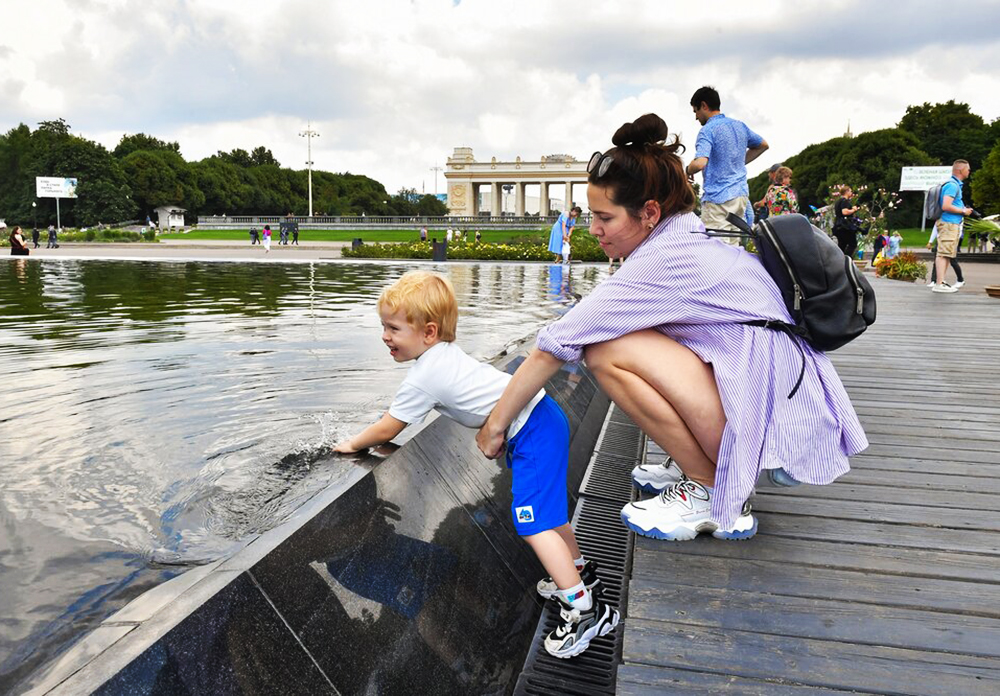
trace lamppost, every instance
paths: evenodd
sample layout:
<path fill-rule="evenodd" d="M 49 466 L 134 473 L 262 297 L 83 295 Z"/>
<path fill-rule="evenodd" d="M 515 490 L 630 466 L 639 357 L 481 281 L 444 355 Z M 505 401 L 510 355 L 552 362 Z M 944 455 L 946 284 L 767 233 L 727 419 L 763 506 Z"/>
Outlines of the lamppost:
<path fill-rule="evenodd" d="M 311 156 L 311 139 L 314 137 L 319 137 L 319 133 L 311 129 L 311 121 L 307 121 L 307 129 L 299 134 L 299 136 L 307 138 L 307 151 L 308 185 L 308 211 L 310 219 L 313 215 L 313 198 L 311 172 L 313 162 Z"/>
<path fill-rule="evenodd" d="M 439 166 L 434 166 L 429 169 L 435 172 L 435 185 L 434 192 L 436 198 L 438 195 L 438 190 L 437 173 L 444 170 Z"/>
<path fill-rule="evenodd" d="M 33 217 L 33 229 L 37 229 L 37 202 L 32 201 Z"/>
<path fill-rule="evenodd" d="M 509 201 L 509 194 L 514 188 L 513 184 L 503 184 L 502 188 L 504 192 L 504 211 L 501 212 L 501 216 L 503 215 L 508 207 Z"/>

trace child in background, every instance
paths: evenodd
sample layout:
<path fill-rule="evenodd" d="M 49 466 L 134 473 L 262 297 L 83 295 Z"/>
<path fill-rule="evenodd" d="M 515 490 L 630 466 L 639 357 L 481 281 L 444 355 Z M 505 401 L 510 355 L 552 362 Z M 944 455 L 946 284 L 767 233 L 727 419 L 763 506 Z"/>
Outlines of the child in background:
<path fill-rule="evenodd" d="M 887 255 L 890 259 L 895 257 L 899 254 L 902 237 L 899 231 L 893 231 L 889 239 L 888 250 Z"/>
<path fill-rule="evenodd" d="M 538 582 L 538 593 L 559 602 L 563 623 L 545 638 L 545 649 L 554 657 L 569 658 L 584 651 L 594 637 L 605 635 L 619 623 L 619 612 L 602 601 L 594 590 L 599 584 L 594 563 L 583 558 L 568 519 L 566 482 L 569 444 L 569 422 L 557 403 L 541 389 L 508 428 L 506 460 L 513 472 L 511 509 L 515 530 L 531 547 L 550 576 Z M 382 338 L 395 362 L 415 361 L 397 392 L 392 404 L 380 420 L 335 447 L 336 452 L 351 453 L 392 440 L 409 424 L 420 422 L 433 409 L 469 428 L 481 428 L 512 377 L 472 358 L 454 343 L 459 309 L 451 283 L 441 274 L 413 270 L 383 291 L 377 305 L 383 328 Z"/>

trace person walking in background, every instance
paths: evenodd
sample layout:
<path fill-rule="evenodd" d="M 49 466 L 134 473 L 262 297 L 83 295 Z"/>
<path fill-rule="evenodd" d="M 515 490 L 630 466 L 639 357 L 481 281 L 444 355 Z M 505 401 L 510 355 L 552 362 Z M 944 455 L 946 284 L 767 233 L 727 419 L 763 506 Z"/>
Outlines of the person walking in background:
<path fill-rule="evenodd" d="M 583 212 L 579 206 L 575 206 L 561 214 L 550 230 L 550 238 L 548 246 L 549 251 L 555 255 L 554 262 L 560 262 L 563 255 L 563 247 L 564 241 L 570 235 L 578 217 Z"/>
<path fill-rule="evenodd" d="M 32 232 L 32 238 L 33 248 L 37 249 L 39 247 L 40 233 L 37 227 L 33 227 Z"/>
<path fill-rule="evenodd" d="M 764 209 L 767 217 L 773 217 L 798 213 L 799 209 L 796 192 L 791 188 L 792 169 L 782 166 L 775 171 L 774 182 L 769 188 L 764 199 Z"/>
<path fill-rule="evenodd" d="M 956 288 L 960 288 L 965 284 L 963 273 L 957 257 L 951 259 L 950 266 L 954 270 L 956 277 L 956 281 L 952 287 Z M 927 247 L 932 251 L 932 255 L 936 258 L 937 250 L 937 228 L 936 224 L 932 230 Z M 937 282 L 937 268 L 935 263 L 931 263 L 931 276 L 927 286 L 933 288 Z M 941 283 L 948 285 L 943 278 Z"/>
<path fill-rule="evenodd" d="M 292 245 L 299 245 L 298 241 L 299 239 L 299 231 L 298 222 L 291 224 L 292 236 Z"/>
<path fill-rule="evenodd" d="M 753 205 L 753 207 L 756 213 L 756 221 L 762 220 L 767 218 L 769 213 L 768 213 L 766 205 L 766 196 L 775 182 L 776 171 L 784 165 L 777 163 L 771 166 L 768 171 L 768 189 L 765 193 L 765 197 Z"/>
<path fill-rule="evenodd" d="M 58 248 L 57 236 L 57 232 L 55 226 L 50 224 L 47 230 L 48 236 L 48 240 L 46 248 Z"/>
<path fill-rule="evenodd" d="M 969 177 L 972 170 L 967 160 L 959 159 L 953 163 L 951 178 L 946 182 L 941 190 L 941 216 L 935 224 L 937 246 L 934 278 L 936 282 L 932 287 L 932 292 L 949 293 L 957 292 L 958 287 L 949 285 L 944 281 L 948 267 L 955 259 L 965 217 L 973 213 L 973 209 L 964 206 L 962 195 L 963 181 Z"/>
<path fill-rule="evenodd" d="M 251 245 L 255 245 L 259 243 L 259 238 L 258 231 L 255 226 L 251 226 L 249 232 L 251 243 Z"/>
<path fill-rule="evenodd" d="M 426 226 L 425 226 L 421 228 L 419 237 L 421 242 L 426 242 L 427 240 L 428 234 Z"/>
<path fill-rule="evenodd" d="M 265 253 L 269 253 L 271 244 L 271 230 L 269 225 L 265 225 L 263 230 L 262 237 Z"/>
<path fill-rule="evenodd" d="M 839 248 L 849 257 L 853 258 L 857 245 L 857 220 L 854 216 L 858 209 L 857 205 L 851 207 L 851 199 L 854 193 L 850 186 L 845 185 L 840 188 L 840 196 L 834 205 L 834 216 L 833 233 Z"/>
<path fill-rule="evenodd" d="M 707 228 L 738 231 L 725 217 L 731 213 L 747 219 L 747 210 L 751 210 L 746 166 L 769 148 L 767 142 L 743 123 L 720 112 L 721 100 L 717 91 L 708 85 L 696 90 L 690 101 L 696 119 L 702 126 L 696 141 L 694 160 L 687 165 L 686 172 L 690 181 L 699 172 L 703 172 L 703 189 L 701 199 L 701 218 Z M 722 240 L 732 244 L 737 244 L 736 238 Z M 746 221 L 752 225 L 752 217 Z"/>

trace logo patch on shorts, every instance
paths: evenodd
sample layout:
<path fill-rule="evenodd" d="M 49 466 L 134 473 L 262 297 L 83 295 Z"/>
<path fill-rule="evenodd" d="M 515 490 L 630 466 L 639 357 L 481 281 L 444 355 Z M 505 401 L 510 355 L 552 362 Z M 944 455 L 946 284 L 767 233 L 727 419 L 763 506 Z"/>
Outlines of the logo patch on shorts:
<path fill-rule="evenodd" d="M 515 509 L 516 516 L 518 523 L 529 523 L 534 522 L 534 516 L 532 506 L 526 506 L 524 507 L 519 507 Z"/>

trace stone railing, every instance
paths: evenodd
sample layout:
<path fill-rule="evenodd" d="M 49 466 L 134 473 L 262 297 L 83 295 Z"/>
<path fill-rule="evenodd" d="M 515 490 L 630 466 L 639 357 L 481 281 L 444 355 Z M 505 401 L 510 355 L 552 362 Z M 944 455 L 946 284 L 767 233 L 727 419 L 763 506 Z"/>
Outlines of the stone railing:
<path fill-rule="evenodd" d="M 559 216 L 504 216 L 500 217 L 482 216 L 373 216 L 298 216 L 290 218 L 299 224 L 300 229 L 418 229 L 425 226 L 429 229 L 457 228 L 462 229 L 495 229 L 551 226 Z M 282 216 L 198 216 L 198 227 L 202 229 L 244 229 L 252 226 L 260 228 L 267 224 L 275 227 L 289 218 Z M 590 215 L 582 215 L 578 224 L 584 225 L 589 224 Z"/>

